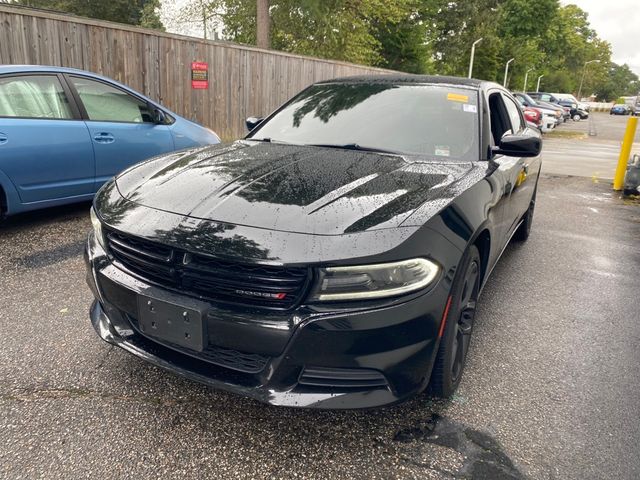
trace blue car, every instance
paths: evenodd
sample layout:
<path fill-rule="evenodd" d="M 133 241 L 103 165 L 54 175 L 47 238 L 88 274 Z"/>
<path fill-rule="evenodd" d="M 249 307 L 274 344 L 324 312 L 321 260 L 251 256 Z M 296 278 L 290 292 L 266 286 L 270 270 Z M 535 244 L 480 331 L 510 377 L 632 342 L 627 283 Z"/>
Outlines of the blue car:
<path fill-rule="evenodd" d="M 610 111 L 610 115 L 630 115 L 632 112 L 631 108 L 628 105 L 624 104 L 619 104 L 613 106 Z"/>
<path fill-rule="evenodd" d="M 155 155 L 190 147 L 220 143 L 219 137 L 212 131 L 183 118 L 127 87 L 112 80 L 84 71 L 66 68 L 39 66 L 8 66 L 0 66 L 0 217 L 37 209 L 91 199 L 102 184 L 129 166 Z"/>

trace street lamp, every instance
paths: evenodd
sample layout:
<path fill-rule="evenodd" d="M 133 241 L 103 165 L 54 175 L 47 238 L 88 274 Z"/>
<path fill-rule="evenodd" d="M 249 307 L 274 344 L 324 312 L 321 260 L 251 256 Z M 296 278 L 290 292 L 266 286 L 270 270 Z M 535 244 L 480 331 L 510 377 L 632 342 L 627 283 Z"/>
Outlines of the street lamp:
<path fill-rule="evenodd" d="M 535 69 L 533 68 L 531 68 L 527 70 L 525 76 L 523 89 L 523 93 L 526 93 L 526 90 L 528 78 L 529 71 L 530 72 Z"/>
<path fill-rule="evenodd" d="M 475 52 L 476 45 L 481 42 L 484 38 L 479 38 L 481 39 L 476 40 L 472 45 L 470 61 L 469 69 L 468 78 L 472 78 L 473 69 Z"/>
<path fill-rule="evenodd" d="M 540 75 L 538 78 L 536 90 L 536 92 L 539 92 L 541 79 L 546 75 Z"/>
<path fill-rule="evenodd" d="M 581 95 L 583 84 L 585 77 L 587 64 L 588 65 L 592 63 L 598 63 L 601 61 L 599 60 L 592 60 L 590 61 L 585 62 L 583 70 L 583 73 L 579 89 L 578 96 L 578 101 L 581 101 Z"/>
<path fill-rule="evenodd" d="M 506 89 L 507 84 L 508 72 L 510 63 L 514 61 L 515 59 L 516 58 L 512 58 L 506 62 L 504 77 L 503 85 Z"/>

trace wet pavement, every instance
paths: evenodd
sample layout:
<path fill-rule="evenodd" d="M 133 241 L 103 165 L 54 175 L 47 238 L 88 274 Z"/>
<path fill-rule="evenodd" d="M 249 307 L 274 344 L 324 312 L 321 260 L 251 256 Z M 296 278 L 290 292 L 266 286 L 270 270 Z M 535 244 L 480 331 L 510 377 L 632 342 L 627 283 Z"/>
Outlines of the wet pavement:
<path fill-rule="evenodd" d="M 594 113 L 589 120 L 565 123 L 544 138 L 544 152 L 543 173 L 579 176 L 586 176 L 598 181 L 609 181 L 613 179 L 620 153 L 621 145 L 628 121 L 630 117 L 626 116 L 611 116 L 607 113 Z M 637 127 L 632 154 L 640 154 L 640 128 Z M 573 136 L 570 140 L 563 136 Z"/>
<path fill-rule="evenodd" d="M 640 378 L 638 344 L 640 340 L 640 299 L 638 285 L 640 266 L 640 204 L 613 195 L 606 182 L 594 182 L 585 166 L 585 178 L 548 175 L 541 179 L 533 231 L 528 243 L 509 246 L 490 279 L 482 297 L 468 365 L 460 390 L 450 401 L 434 401 L 425 394 L 397 407 L 359 412 L 321 412 L 276 408 L 202 386 L 151 366 L 97 339 L 88 321 L 91 294 L 85 284 L 81 250 L 90 225 L 87 204 L 40 212 L 8 220 L 0 229 L 0 478 L 223 478 L 450 479 L 454 478 L 495 479 L 640 479 L 640 421 Z"/>

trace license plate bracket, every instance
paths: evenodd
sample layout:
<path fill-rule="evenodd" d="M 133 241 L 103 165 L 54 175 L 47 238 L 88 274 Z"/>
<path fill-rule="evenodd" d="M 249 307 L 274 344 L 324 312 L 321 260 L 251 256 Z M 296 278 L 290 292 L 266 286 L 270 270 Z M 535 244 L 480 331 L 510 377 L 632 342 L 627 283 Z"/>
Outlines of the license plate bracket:
<path fill-rule="evenodd" d="M 137 301 L 138 305 L 138 323 L 140 331 L 145 335 L 169 343 L 200 352 L 205 348 L 205 334 L 201 311 L 191 308 L 142 295 L 138 295 Z"/>

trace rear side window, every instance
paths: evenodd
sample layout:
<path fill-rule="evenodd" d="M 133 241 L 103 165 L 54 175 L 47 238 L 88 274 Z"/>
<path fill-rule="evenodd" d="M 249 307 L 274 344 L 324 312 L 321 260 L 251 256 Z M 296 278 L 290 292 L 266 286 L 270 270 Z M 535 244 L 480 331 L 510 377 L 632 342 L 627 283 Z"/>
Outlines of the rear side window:
<path fill-rule="evenodd" d="M 53 75 L 25 75 L 0 78 L 0 117 L 36 118 L 41 119 L 72 119 L 73 115 L 66 95 L 57 77 Z"/>
<path fill-rule="evenodd" d="M 129 122 L 127 123 L 153 123 L 152 116 L 146 103 L 136 98 L 121 90 L 101 82 L 79 77 L 69 77 L 75 87 L 86 110 L 89 120 L 96 121 Z"/>

